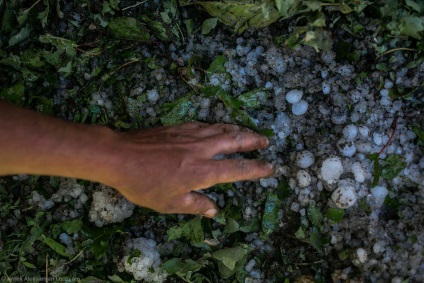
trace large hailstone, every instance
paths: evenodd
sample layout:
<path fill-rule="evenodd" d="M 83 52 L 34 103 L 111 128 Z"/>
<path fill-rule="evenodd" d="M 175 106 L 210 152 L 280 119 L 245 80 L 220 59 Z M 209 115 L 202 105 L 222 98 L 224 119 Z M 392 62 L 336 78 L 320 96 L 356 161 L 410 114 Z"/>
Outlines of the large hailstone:
<path fill-rule="evenodd" d="M 92 201 L 89 213 L 89 221 L 94 222 L 97 227 L 101 227 L 106 224 L 121 222 L 126 218 L 130 217 L 133 213 L 135 206 L 134 204 L 128 201 L 121 195 L 112 189 L 103 185 L 100 185 L 101 190 L 93 193 L 93 201 Z"/>
<path fill-rule="evenodd" d="M 311 177 L 309 173 L 307 171 L 303 170 L 299 170 L 297 173 L 297 177 L 298 185 L 303 188 L 304 188 L 310 185 L 311 181 Z"/>
<path fill-rule="evenodd" d="M 388 194 L 388 189 L 382 186 L 376 186 L 371 189 L 371 193 L 374 198 L 374 202 L 376 206 L 377 207 L 381 207 L 383 204 L 385 199 Z"/>
<path fill-rule="evenodd" d="M 127 255 L 123 257 L 118 268 L 122 273 L 122 265 L 127 272 L 132 274 L 135 280 L 138 280 L 144 282 L 150 282 L 161 283 L 165 281 L 167 274 L 159 269 L 162 262 L 160 256 L 156 242 L 150 239 L 146 239 L 141 237 L 130 240 L 127 244 L 127 248 L 128 252 L 133 252 L 131 251 L 137 250 L 140 252 L 140 256 Z"/>
<path fill-rule="evenodd" d="M 303 91 L 295 89 L 290 91 L 286 94 L 286 101 L 292 104 L 298 103 L 301 99 L 303 95 Z"/>
<path fill-rule="evenodd" d="M 366 171 L 365 169 L 360 162 L 354 162 L 351 167 L 351 171 L 354 175 L 355 181 L 359 182 L 361 183 L 365 181 L 366 175 Z"/>
<path fill-rule="evenodd" d="M 343 130 L 343 135 L 345 139 L 353 141 L 356 139 L 358 133 L 358 129 L 355 125 L 351 124 L 346 126 L 345 127 Z"/>
<path fill-rule="evenodd" d="M 309 151 L 305 150 L 297 154 L 296 159 L 296 163 L 300 168 L 304 168 L 304 169 L 309 167 L 314 163 L 315 159 L 314 155 Z"/>
<path fill-rule="evenodd" d="M 348 157 L 352 157 L 356 152 L 356 148 L 355 143 L 351 140 L 346 140 L 343 138 L 337 142 L 337 146 L 342 154 L 344 156 Z"/>
<path fill-rule="evenodd" d="M 308 103 L 306 101 L 302 100 L 292 105 L 292 112 L 293 114 L 298 116 L 302 115 L 306 113 L 308 109 Z"/>
<path fill-rule="evenodd" d="M 343 167 L 341 159 L 338 157 L 331 157 L 324 160 L 324 161 L 321 168 L 321 175 L 324 181 L 331 185 L 332 184 L 339 180 L 340 176 L 343 172 Z"/>
<path fill-rule="evenodd" d="M 342 209 L 346 209 L 352 206 L 356 203 L 357 199 L 357 195 L 355 189 L 351 186 L 344 186 L 336 189 L 333 193 L 331 197 L 332 200 L 337 207 Z"/>

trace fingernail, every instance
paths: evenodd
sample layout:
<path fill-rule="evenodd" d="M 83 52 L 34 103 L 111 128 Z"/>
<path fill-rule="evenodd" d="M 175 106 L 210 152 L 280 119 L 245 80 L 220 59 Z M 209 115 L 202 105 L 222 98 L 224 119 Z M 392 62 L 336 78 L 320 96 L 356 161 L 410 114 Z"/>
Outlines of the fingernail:
<path fill-rule="evenodd" d="M 218 212 L 217 209 L 213 208 L 214 209 L 210 209 L 206 211 L 203 215 L 209 218 L 211 218 L 215 217 Z"/>
<path fill-rule="evenodd" d="M 263 137 L 263 139 L 267 147 L 269 146 L 270 142 L 268 138 L 267 137 Z"/>
<path fill-rule="evenodd" d="M 275 168 L 274 164 L 270 163 L 266 163 L 266 167 L 269 169 L 275 170 Z"/>

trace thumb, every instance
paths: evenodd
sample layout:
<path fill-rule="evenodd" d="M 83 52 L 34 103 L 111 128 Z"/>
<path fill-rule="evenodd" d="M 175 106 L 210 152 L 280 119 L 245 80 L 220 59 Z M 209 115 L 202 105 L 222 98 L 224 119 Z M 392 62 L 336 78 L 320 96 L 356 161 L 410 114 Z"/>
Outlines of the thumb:
<path fill-rule="evenodd" d="M 175 207 L 178 208 L 178 213 L 189 214 L 193 214 L 202 215 L 209 218 L 213 218 L 218 212 L 216 204 L 210 199 L 206 196 L 200 193 L 196 192 L 191 192 L 183 195 L 176 199 L 175 200 Z"/>

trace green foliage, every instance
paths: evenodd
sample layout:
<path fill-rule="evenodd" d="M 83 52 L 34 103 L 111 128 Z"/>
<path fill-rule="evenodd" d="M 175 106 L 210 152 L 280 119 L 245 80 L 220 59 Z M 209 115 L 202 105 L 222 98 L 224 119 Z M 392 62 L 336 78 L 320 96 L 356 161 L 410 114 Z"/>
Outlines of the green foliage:
<path fill-rule="evenodd" d="M 167 232 L 168 237 L 168 241 L 179 239 L 183 237 L 190 241 L 191 244 L 203 242 L 204 238 L 204 233 L 203 228 L 201 224 L 201 217 L 197 217 L 192 220 L 184 223 L 180 223 L 179 226 L 170 228 Z"/>
<path fill-rule="evenodd" d="M 316 207 L 311 205 L 312 206 L 309 206 L 307 211 L 308 217 L 312 224 L 318 228 L 321 229 L 323 220 L 323 216 L 320 210 Z"/>
<path fill-rule="evenodd" d="M 222 249 L 212 253 L 211 256 L 218 261 L 219 270 L 223 278 L 227 278 L 231 276 L 245 264 L 247 256 L 250 251 L 249 247 L 236 246 L 238 247 L 228 248 Z"/>
<path fill-rule="evenodd" d="M 72 256 L 66 252 L 66 248 L 61 244 L 57 242 L 51 238 L 47 237 L 43 235 L 42 237 L 45 244 L 47 245 L 54 250 L 57 254 L 70 258 Z"/>
<path fill-rule="evenodd" d="M 404 157 L 399 155 L 393 154 L 395 155 L 390 155 L 384 162 L 382 166 L 381 176 L 386 179 L 392 179 L 396 177 L 405 167 L 406 169 L 406 163 Z"/>
<path fill-rule="evenodd" d="M 334 208 L 329 208 L 326 214 L 325 215 L 326 218 L 330 220 L 330 223 L 334 225 L 335 224 L 339 223 L 344 217 L 345 211 L 344 209 Z"/>
<path fill-rule="evenodd" d="M 150 38 L 150 34 L 148 29 L 142 24 L 133 18 L 125 17 L 115 18 L 109 22 L 109 29 L 111 33 L 115 38 L 128 40 L 143 41 L 148 41 Z"/>
<path fill-rule="evenodd" d="M 172 102 L 163 104 L 162 109 L 163 113 L 160 118 L 161 123 L 166 126 L 169 125 L 175 125 L 184 122 L 188 121 L 193 120 L 196 114 L 196 110 L 194 107 L 192 102 L 190 101 L 191 93 L 189 93 Z"/>
<path fill-rule="evenodd" d="M 376 154 L 371 154 L 367 155 L 367 158 L 374 162 L 374 169 L 373 180 L 371 186 L 371 187 L 375 187 L 378 183 L 381 173 L 381 166 L 379 162 L 379 153 L 374 153 Z"/>
<path fill-rule="evenodd" d="M 278 196 L 274 194 L 269 194 L 265 203 L 264 211 L 262 217 L 262 232 L 264 233 L 264 237 L 266 238 L 278 228 L 278 224 L 281 220 L 282 215 L 279 214 L 279 211 L 282 205 L 282 201 L 278 198 Z"/>
<path fill-rule="evenodd" d="M 214 29 L 216 27 L 218 20 L 217 18 L 209 18 L 204 21 L 202 25 L 201 33 L 205 35 L 210 33 L 210 31 Z"/>
<path fill-rule="evenodd" d="M 204 266 L 195 261 L 190 259 L 185 260 L 185 261 L 179 258 L 172 258 L 164 263 L 161 267 L 161 270 L 164 270 L 167 274 L 171 275 L 175 274 L 183 278 L 189 273 L 195 272 L 199 270 Z"/>

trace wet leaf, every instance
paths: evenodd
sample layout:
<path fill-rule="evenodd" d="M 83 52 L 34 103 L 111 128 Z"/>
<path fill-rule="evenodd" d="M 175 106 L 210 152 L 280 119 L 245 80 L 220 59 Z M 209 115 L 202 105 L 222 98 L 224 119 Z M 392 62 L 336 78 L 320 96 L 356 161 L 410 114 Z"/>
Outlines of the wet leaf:
<path fill-rule="evenodd" d="M 321 229 L 322 226 L 323 216 L 320 210 L 316 207 L 311 205 L 312 206 L 309 206 L 307 211 L 309 220 L 310 220 L 313 225 Z"/>
<path fill-rule="evenodd" d="M 424 31 L 424 20 L 421 18 L 413 16 L 406 16 L 402 18 L 401 23 L 401 33 L 415 38 L 420 40 L 422 36 L 422 32 Z"/>
<path fill-rule="evenodd" d="M 266 101 L 267 95 L 266 97 L 266 93 L 262 91 L 252 91 L 238 96 L 237 99 L 242 102 L 242 106 L 246 108 L 257 108 L 260 106 L 261 102 Z"/>
<path fill-rule="evenodd" d="M 276 230 L 281 219 L 281 215 L 279 215 L 279 211 L 282 205 L 282 201 L 280 200 L 276 194 L 270 194 L 267 198 L 265 205 L 263 214 L 262 219 L 262 232 L 264 233 L 265 237 L 267 237 Z"/>
<path fill-rule="evenodd" d="M 23 27 L 18 33 L 11 37 L 10 38 L 8 43 L 9 45 L 9 47 L 13 46 L 25 40 L 29 37 L 32 30 L 28 24 L 27 26 Z"/>
<path fill-rule="evenodd" d="M 297 11 L 296 7 L 299 3 L 301 1 L 297 0 L 275 0 L 275 5 L 283 18 L 285 19 L 293 16 Z"/>
<path fill-rule="evenodd" d="M 336 224 L 340 222 L 344 217 L 345 211 L 344 209 L 334 208 L 329 208 L 329 209 L 326 214 L 325 213 L 326 218 L 330 220 L 331 224 Z"/>
<path fill-rule="evenodd" d="M 25 87 L 23 82 L 19 82 L 12 86 L 7 88 L 3 88 L 3 89 L 0 94 L 0 98 L 1 97 L 7 101 L 19 105 L 23 105 L 24 101 Z"/>
<path fill-rule="evenodd" d="M 212 30 L 216 27 L 218 20 L 217 18 L 209 18 L 211 19 L 207 19 L 203 22 L 201 32 L 204 35 L 209 34 L 211 30 Z"/>
<path fill-rule="evenodd" d="M 122 17 L 120 18 L 116 18 L 109 22 L 109 29 L 111 33 L 115 38 L 128 40 L 143 41 L 148 41 L 150 38 L 150 34 L 148 29 L 134 18 L 126 17 Z"/>
<path fill-rule="evenodd" d="M 390 155 L 384 162 L 382 166 L 381 176 L 386 179 L 392 179 L 399 175 L 399 174 L 406 166 L 407 165 L 403 156 L 398 155 L 394 154 L 395 155 Z"/>
<path fill-rule="evenodd" d="M 225 248 L 217 251 L 211 254 L 214 259 L 218 260 L 218 264 L 221 275 L 225 278 L 232 276 L 237 270 L 243 266 L 247 258 L 247 256 L 250 251 L 248 248 L 239 246 L 231 248 Z"/>
<path fill-rule="evenodd" d="M 197 217 L 192 220 L 188 222 L 180 224 L 179 226 L 170 228 L 167 232 L 168 236 L 168 241 L 174 240 L 183 237 L 187 239 L 192 243 L 198 243 L 203 242 L 204 238 L 204 234 L 203 229 L 201 223 L 201 217 Z"/>
<path fill-rule="evenodd" d="M 218 74 L 227 72 L 226 71 L 225 64 L 228 60 L 226 56 L 222 55 L 217 57 L 216 57 L 212 62 L 210 66 L 207 71 L 208 72 L 214 74 Z"/>
<path fill-rule="evenodd" d="M 60 255 L 70 258 L 71 256 L 66 251 L 66 247 L 61 244 L 50 238 L 43 235 L 43 239 L 44 243 L 48 245 L 51 248 L 57 253 Z"/>
<path fill-rule="evenodd" d="M 58 54 L 62 54 L 64 53 L 69 56 L 72 57 L 76 55 L 76 49 L 78 45 L 76 42 L 60 37 L 58 37 L 48 34 L 44 35 L 41 35 L 38 40 L 43 43 L 48 43 L 53 45 L 57 48 L 57 52 Z"/>
<path fill-rule="evenodd" d="M 178 274 L 176 275 L 183 276 L 189 272 L 194 272 L 198 270 L 202 267 L 202 265 L 195 261 L 190 259 L 188 259 L 184 261 L 182 259 L 178 258 L 172 258 L 164 263 L 160 268 L 160 269 L 164 271 L 169 275 Z"/>
<path fill-rule="evenodd" d="M 226 225 L 224 229 L 224 233 L 226 233 L 230 234 L 238 231 L 240 227 L 239 225 L 234 219 L 230 218 L 228 219 L 227 220 Z"/>
<path fill-rule="evenodd" d="M 174 125 L 179 124 L 183 122 L 189 121 L 194 119 L 196 112 L 192 102 L 189 100 L 192 94 L 188 94 L 170 103 L 166 103 L 161 107 L 165 112 L 165 114 L 161 116 L 160 120 L 162 124 L 166 126 L 169 125 Z"/>
<path fill-rule="evenodd" d="M 262 6 L 260 2 L 247 3 L 242 1 L 232 1 L 227 3 L 223 2 L 217 2 L 213 1 L 211 2 L 196 2 L 197 5 L 201 5 L 208 13 L 223 23 L 232 27 L 234 27 L 234 30 L 239 33 L 243 32 L 247 27 L 260 28 L 265 27 L 276 21 L 280 18 L 280 14 L 278 10 L 274 8 L 270 11 L 268 19 L 265 18 L 262 13 Z"/>

